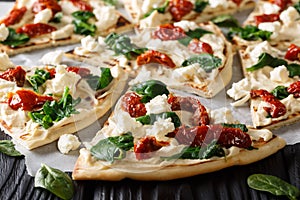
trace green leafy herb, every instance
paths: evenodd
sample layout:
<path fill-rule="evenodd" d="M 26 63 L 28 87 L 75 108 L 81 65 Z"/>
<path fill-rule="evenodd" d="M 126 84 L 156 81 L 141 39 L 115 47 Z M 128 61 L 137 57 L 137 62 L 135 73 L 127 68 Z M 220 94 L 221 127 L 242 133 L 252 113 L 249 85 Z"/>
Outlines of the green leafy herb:
<path fill-rule="evenodd" d="M 36 92 L 40 91 L 38 90 L 39 86 L 43 85 L 46 81 L 47 80 L 51 78 L 51 77 L 50 73 L 44 70 L 38 69 L 37 69 L 34 74 L 33 76 L 29 77 L 28 82 L 29 80 L 29 82 L 32 86 L 35 92 Z"/>
<path fill-rule="evenodd" d="M 74 194 L 74 186 L 72 181 L 70 177 L 65 173 L 57 169 L 53 168 L 50 167 L 44 164 L 42 164 L 40 169 L 37 172 L 35 176 L 35 187 L 40 187 L 48 190 L 60 198 L 67 200 L 72 199 L 72 198 Z"/>
<path fill-rule="evenodd" d="M 93 24 L 88 23 L 88 20 L 92 17 L 94 17 L 94 15 L 92 12 L 86 11 L 77 11 L 73 13 L 72 14 L 72 15 L 74 18 L 73 22 L 74 26 L 74 32 L 81 35 L 89 35 L 94 36 L 97 29 L 95 25 Z"/>
<path fill-rule="evenodd" d="M 295 63 L 292 63 L 286 66 L 289 72 L 289 77 L 300 76 L 300 65 Z"/>
<path fill-rule="evenodd" d="M 1 43 L 5 45 L 7 45 L 13 48 L 17 47 L 18 46 L 22 45 L 26 43 L 30 40 L 30 37 L 28 35 L 24 34 L 20 34 L 16 33 L 16 31 L 14 29 L 10 28 L 8 28 L 9 32 L 9 34 L 5 41 L 0 42 Z"/>
<path fill-rule="evenodd" d="M 204 53 L 202 54 L 198 54 L 200 55 L 193 56 L 189 58 L 182 63 L 182 66 L 185 67 L 193 64 L 198 63 L 202 69 L 203 69 L 207 72 L 211 72 L 213 69 L 217 68 L 222 64 L 222 60 L 221 59 L 210 54 Z"/>
<path fill-rule="evenodd" d="M 210 144 L 205 147 L 201 148 L 202 147 L 187 147 L 183 149 L 181 153 L 173 155 L 173 156 L 166 158 L 169 159 L 178 159 L 176 158 L 185 159 L 208 159 L 214 156 L 220 157 L 224 157 L 225 155 L 225 153 L 222 147 L 218 144 L 217 145 L 217 141 L 212 141 Z"/>
<path fill-rule="evenodd" d="M 288 198 L 292 200 L 296 200 L 300 195 L 300 193 L 299 189 L 283 180 L 275 176 L 262 174 L 254 174 L 250 176 L 249 176 L 247 180 L 248 185 L 253 189 L 259 190 L 260 191 L 264 191 L 272 193 L 274 195 L 279 196 L 284 195 L 288 197 Z"/>
<path fill-rule="evenodd" d="M 69 89 L 67 86 L 64 91 L 63 95 L 59 102 L 55 101 L 46 101 L 46 103 L 45 103 L 40 111 L 36 111 L 30 112 L 28 114 L 31 119 L 36 122 L 43 126 L 46 129 L 50 128 L 54 123 L 59 121 L 65 117 L 70 117 L 71 114 L 75 114 L 78 113 L 75 108 L 75 106 L 79 104 L 81 100 L 80 98 L 74 100 L 70 94 L 69 93 Z"/>
<path fill-rule="evenodd" d="M 231 39 L 233 35 L 237 35 L 246 40 L 257 40 L 261 39 L 264 40 L 268 40 L 272 34 L 272 32 L 261 30 L 256 27 L 257 26 L 248 25 L 243 28 L 241 27 L 237 27 L 231 28 L 228 34 Z"/>
<path fill-rule="evenodd" d="M 92 89 L 97 90 L 98 90 L 102 89 L 106 87 L 110 84 L 113 79 L 112 75 L 111 74 L 110 68 L 101 68 L 101 76 L 90 75 L 85 78 Z"/>
<path fill-rule="evenodd" d="M 132 56 L 137 55 L 139 55 L 143 53 L 148 49 L 146 48 L 140 48 L 135 45 L 131 43 L 131 41 L 129 37 L 125 35 L 119 35 L 116 33 L 112 33 L 105 38 L 105 42 L 117 55 L 121 54 L 126 56 L 127 59 L 132 59 Z"/>
<path fill-rule="evenodd" d="M 52 18 L 50 22 L 56 23 L 60 23 L 63 16 L 63 13 L 61 12 L 59 12 L 55 14 L 53 18 Z"/>
<path fill-rule="evenodd" d="M 160 7 L 151 9 L 151 10 L 144 15 L 144 19 L 145 18 L 149 16 L 155 11 L 157 11 L 159 13 L 165 13 L 165 11 L 169 4 L 169 0 L 165 1 L 165 3 Z"/>
<path fill-rule="evenodd" d="M 224 127 L 237 128 L 238 128 L 242 130 L 244 132 L 248 132 L 248 129 L 246 125 L 244 124 L 232 124 L 222 123 L 223 128 Z"/>
<path fill-rule="evenodd" d="M 204 10 L 209 3 L 205 0 L 196 0 L 195 5 L 194 3 L 195 6 L 194 11 L 200 13 Z"/>
<path fill-rule="evenodd" d="M 300 15 L 300 1 L 294 5 L 294 7 L 298 12 Z"/>
<path fill-rule="evenodd" d="M 259 57 L 258 63 L 246 69 L 246 70 L 251 72 L 264 67 L 267 66 L 273 67 L 274 68 L 283 65 L 287 66 L 287 61 L 284 60 L 279 58 L 275 58 L 269 54 L 267 53 L 262 53 Z"/>
<path fill-rule="evenodd" d="M 108 5 L 113 5 L 113 6 L 117 5 L 118 1 L 119 0 L 101 0 L 104 2 Z"/>
<path fill-rule="evenodd" d="M 221 27 L 239 27 L 238 20 L 231 15 L 225 14 L 218 16 L 212 19 L 212 22 L 217 25 Z"/>
<path fill-rule="evenodd" d="M 131 89 L 137 93 L 143 96 L 141 101 L 144 103 L 148 102 L 155 97 L 159 95 L 163 95 L 164 94 L 168 95 L 169 93 L 169 92 L 166 86 L 163 82 L 156 80 L 150 80 L 134 85 Z"/>
<path fill-rule="evenodd" d="M 16 157 L 18 156 L 22 156 L 22 154 L 18 151 L 15 149 L 15 146 L 12 141 L 8 140 L 0 140 L 0 152 L 1 152 L 7 155 Z"/>
<path fill-rule="evenodd" d="M 126 157 L 126 151 L 132 149 L 134 145 L 133 140 L 133 136 L 129 133 L 127 133 L 120 136 L 113 137 L 109 137 L 105 139 L 101 140 L 94 146 L 90 150 L 92 155 L 98 159 L 107 161 L 112 162 L 115 160 L 118 160 Z"/>
<path fill-rule="evenodd" d="M 178 116 L 175 112 L 162 112 L 164 113 L 156 114 L 151 114 L 143 116 L 136 118 L 136 121 L 138 121 L 145 125 L 146 124 L 153 125 L 155 121 L 156 121 L 160 118 L 164 119 L 171 118 L 171 119 L 174 124 L 175 128 L 181 126 L 181 122 L 179 117 Z"/>
<path fill-rule="evenodd" d="M 188 36 L 180 39 L 178 39 L 178 43 L 179 42 L 184 45 L 187 46 L 188 46 L 188 45 L 192 39 L 198 39 L 202 37 L 203 35 L 207 34 L 211 34 L 212 32 L 206 30 L 201 28 L 196 28 L 198 29 L 188 31 L 184 33 Z"/>
<path fill-rule="evenodd" d="M 289 96 L 289 94 L 287 90 L 287 87 L 283 86 L 277 86 L 276 88 L 271 91 L 271 92 L 277 99 L 281 100 Z"/>

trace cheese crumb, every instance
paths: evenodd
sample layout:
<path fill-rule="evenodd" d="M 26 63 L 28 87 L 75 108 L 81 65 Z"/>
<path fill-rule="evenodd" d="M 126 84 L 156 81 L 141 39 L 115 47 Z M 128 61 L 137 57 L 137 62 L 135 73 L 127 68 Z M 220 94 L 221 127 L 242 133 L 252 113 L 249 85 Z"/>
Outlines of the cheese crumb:
<path fill-rule="evenodd" d="M 270 79 L 275 82 L 279 82 L 286 83 L 284 82 L 288 81 L 289 77 L 289 72 L 285 66 L 283 65 L 278 67 L 277 67 L 273 69 L 270 73 Z"/>
<path fill-rule="evenodd" d="M 48 9 L 45 9 L 39 12 L 35 15 L 34 21 L 35 25 L 37 23 L 48 23 L 49 21 L 52 17 L 52 13 L 51 9 L 47 8 Z"/>
<path fill-rule="evenodd" d="M 65 134 L 61 136 L 60 137 L 58 141 L 58 147 L 59 151 L 63 154 L 68 154 L 70 151 L 78 149 L 81 144 L 77 136 L 70 134 Z"/>
<path fill-rule="evenodd" d="M 281 27 L 281 25 L 279 21 L 274 21 L 276 22 L 264 22 L 259 24 L 258 27 L 261 30 L 272 32 L 272 34 L 270 38 L 273 39 L 279 38 L 278 37 Z"/>
<path fill-rule="evenodd" d="M 0 71 L 4 71 L 10 68 L 13 68 L 14 66 L 14 64 L 10 61 L 9 56 L 5 53 L 7 52 L 1 53 L 0 51 Z"/>
<path fill-rule="evenodd" d="M 64 52 L 60 50 L 56 51 L 50 52 L 44 55 L 40 60 L 41 63 L 45 65 L 48 64 L 52 65 L 56 65 L 60 64 L 63 58 Z"/>
<path fill-rule="evenodd" d="M 9 31 L 7 27 L 3 24 L 1 24 L 0 27 L 0 41 L 5 41 L 7 38 L 9 34 Z"/>
<path fill-rule="evenodd" d="M 164 93 L 163 95 L 159 95 L 154 98 L 149 101 L 151 102 L 146 103 L 145 106 L 148 114 L 152 113 L 153 114 L 157 114 L 165 112 L 169 112 L 173 110 L 171 110 L 171 105 L 169 104 L 167 100 L 167 97 Z"/>
<path fill-rule="evenodd" d="M 86 37 L 81 39 L 81 43 L 82 47 L 83 48 L 88 51 L 91 52 L 97 52 L 100 48 L 100 47 L 97 41 L 93 37 L 89 35 L 89 36 Z"/>
<path fill-rule="evenodd" d="M 282 12 L 279 17 L 280 17 L 280 20 L 286 25 L 288 25 L 292 23 L 296 23 L 295 22 L 300 16 L 300 15 L 296 9 L 292 6 L 291 6 L 286 9 L 287 10 L 282 11 Z"/>
<path fill-rule="evenodd" d="M 98 21 L 97 23 L 96 21 L 97 30 L 99 31 L 103 31 L 111 27 L 116 24 L 119 18 L 119 17 L 114 7 L 112 6 L 104 6 L 106 7 L 101 7 L 94 9 L 93 13 Z"/>

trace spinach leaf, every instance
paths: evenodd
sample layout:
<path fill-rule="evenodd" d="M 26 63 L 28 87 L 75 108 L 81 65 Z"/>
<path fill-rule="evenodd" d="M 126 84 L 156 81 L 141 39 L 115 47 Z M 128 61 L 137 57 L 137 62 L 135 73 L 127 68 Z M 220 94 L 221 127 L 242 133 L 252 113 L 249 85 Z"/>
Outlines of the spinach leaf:
<path fill-rule="evenodd" d="M 298 12 L 300 15 L 300 1 L 294 5 L 294 7 Z"/>
<path fill-rule="evenodd" d="M 132 56 L 139 55 L 143 53 L 148 49 L 146 48 L 140 48 L 135 45 L 131 43 L 131 41 L 129 37 L 125 35 L 119 35 L 116 33 L 112 33 L 106 37 L 104 41 L 117 55 L 121 54 L 126 56 L 127 59 L 132 59 Z"/>
<path fill-rule="evenodd" d="M 31 119 L 37 123 L 38 123 L 46 129 L 50 128 L 54 123 L 59 121 L 65 117 L 70 117 L 71 114 L 76 114 L 78 113 L 75 108 L 75 106 L 79 104 L 81 100 L 80 98 L 76 99 L 76 100 L 72 98 L 72 97 L 69 93 L 69 89 L 67 86 L 64 91 L 63 95 L 59 102 L 55 101 L 47 101 L 43 106 L 41 110 L 37 111 L 29 112 L 28 115 Z"/>
<path fill-rule="evenodd" d="M 40 187 L 48 190 L 60 198 L 67 200 L 71 199 L 73 197 L 74 193 L 74 186 L 72 181 L 70 177 L 65 173 L 57 169 L 53 168 L 50 167 L 44 164 L 42 164 L 40 169 L 37 172 L 35 176 L 35 187 Z"/>
<path fill-rule="evenodd" d="M 162 112 L 164 113 L 156 114 L 151 114 L 143 116 L 136 118 L 136 121 L 138 121 L 142 123 L 144 125 L 146 124 L 153 125 L 155 121 L 156 121 L 160 118 L 164 119 L 171 118 L 171 119 L 174 124 L 175 128 L 181 126 L 181 122 L 179 117 L 178 116 L 175 112 Z"/>
<path fill-rule="evenodd" d="M 183 68 L 184 67 L 197 63 L 199 64 L 201 68 L 205 70 L 205 72 L 210 72 L 214 69 L 219 67 L 222 63 L 222 61 L 221 59 L 210 54 L 204 53 L 197 55 L 189 58 L 182 63 Z"/>
<path fill-rule="evenodd" d="M 177 158 L 184 159 L 208 159 L 214 156 L 220 157 L 224 157 L 225 156 L 225 152 L 222 147 L 219 144 L 218 145 L 216 140 L 215 140 L 205 147 L 187 147 L 183 149 L 181 153 L 173 155 L 173 156 L 166 158 L 167 159 L 179 159 Z"/>
<path fill-rule="evenodd" d="M 188 45 L 192 39 L 198 39 L 202 37 L 203 35 L 207 34 L 211 34 L 212 32 L 206 30 L 201 28 L 196 28 L 198 29 L 188 31 L 184 33 L 188 36 L 180 39 L 178 39 L 178 43 L 179 42 L 184 45 L 187 46 L 188 46 Z"/>
<path fill-rule="evenodd" d="M 239 27 L 239 25 L 238 20 L 231 15 L 225 14 L 218 16 L 212 19 L 212 22 L 217 25 L 221 27 Z"/>
<path fill-rule="evenodd" d="M 110 68 L 100 68 L 101 70 L 101 76 L 99 77 L 100 76 L 91 75 L 91 74 L 86 77 L 85 78 L 88 83 L 93 90 L 98 90 L 102 89 L 106 87 L 110 84 L 113 79 L 112 75 L 111 74 Z"/>
<path fill-rule="evenodd" d="M 30 40 L 30 37 L 28 35 L 24 34 L 20 34 L 16 33 L 16 31 L 14 29 L 10 28 L 8 28 L 9 32 L 9 34 L 5 41 L 0 42 L 1 43 L 5 45 L 7 45 L 13 48 L 17 47 L 18 46 L 22 45 L 26 43 Z"/>
<path fill-rule="evenodd" d="M 292 63 L 286 66 L 289 72 L 289 77 L 300 76 L 300 65 L 295 63 Z"/>
<path fill-rule="evenodd" d="M 248 25 L 243 28 L 241 27 L 235 27 L 231 28 L 228 34 L 228 37 L 231 38 L 232 38 L 233 35 L 237 35 L 242 38 L 246 40 L 257 40 L 261 39 L 264 40 L 268 40 L 272 34 L 272 32 L 261 30 L 256 27 L 257 26 Z"/>
<path fill-rule="evenodd" d="M 143 96 L 141 101 L 144 103 L 148 102 L 155 97 L 159 95 L 163 95 L 164 94 L 168 95 L 169 93 L 169 92 L 166 86 L 163 82 L 156 80 L 150 80 L 134 85 L 131 89 L 137 93 Z"/>
<path fill-rule="evenodd" d="M 104 4 L 115 6 L 118 2 L 118 0 L 101 0 L 106 3 Z"/>
<path fill-rule="evenodd" d="M 37 89 L 46 82 L 46 80 L 50 79 L 51 77 L 50 73 L 44 70 L 38 69 L 37 69 L 34 74 L 33 76 L 29 77 L 28 82 L 29 80 L 29 82 L 32 86 L 34 91 L 36 92 L 40 91 Z"/>
<path fill-rule="evenodd" d="M 49 21 L 55 23 L 60 23 L 63 16 L 63 13 L 61 12 L 57 12 L 59 13 L 56 13 L 52 19 Z"/>
<path fill-rule="evenodd" d="M 72 23 L 74 24 L 74 32 L 81 35 L 89 35 L 94 36 L 97 29 L 95 25 L 93 24 L 88 23 L 88 20 L 92 17 L 94 17 L 94 15 L 92 12 L 86 11 L 77 11 L 73 13 L 72 12 L 72 17 L 73 15 L 74 19 Z"/>
<path fill-rule="evenodd" d="M 18 151 L 15 149 L 15 146 L 13 142 L 9 140 L 0 140 L 0 152 L 1 152 L 9 156 L 15 156 L 13 157 L 22 156 L 22 154 Z"/>
<path fill-rule="evenodd" d="M 244 124 L 234 124 L 222 123 L 222 126 L 225 127 L 238 128 L 242 130 L 244 132 L 248 132 L 248 129 L 246 125 Z"/>
<path fill-rule="evenodd" d="M 195 6 L 194 11 L 198 13 L 201 13 L 206 7 L 209 3 L 205 0 L 196 0 L 195 5 L 194 3 Z"/>
<path fill-rule="evenodd" d="M 90 149 L 92 155 L 98 159 L 107 161 L 112 162 L 116 160 L 122 159 L 126 157 L 126 151 L 132 149 L 134 145 L 133 140 L 133 136 L 129 133 L 127 133 L 120 136 L 111 137 L 101 140 L 94 146 Z"/>
<path fill-rule="evenodd" d="M 258 63 L 254 65 L 249 68 L 246 69 L 246 70 L 251 72 L 264 67 L 267 66 L 273 67 L 274 68 L 283 65 L 287 66 L 287 61 L 284 60 L 279 58 L 275 58 L 269 54 L 267 53 L 262 53 L 259 57 Z"/>
<path fill-rule="evenodd" d="M 169 0 L 165 1 L 165 2 L 161 7 L 155 8 L 152 9 L 143 16 L 143 18 L 147 18 L 149 16 L 155 11 L 157 11 L 159 13 L 165 13 L 165 11 L 169 4 Z"/>
<path fill-rule="evenodd" d="M 262 174 L 254 174 L 250 176 L 249 176 L 247 180 L 247 182 L 250 188 L 255 189 L 260 191 L 264 191 L 272 193 L 274 195 L 279 196 L 284 195 L 288 197 L 288 198 L 292 200 L 296 200 L 300 195 L 300 193 L 299 189 L 283 180 L 275 176 Z"/>
<path fill-rule="evenodd" d="M 289 94 L 287 90 L 287 87 L 283 86 L 277 86 L 276 88 L 271 91 L 271 92 L 277 99 L 281 100 L 289 96 Z"/>

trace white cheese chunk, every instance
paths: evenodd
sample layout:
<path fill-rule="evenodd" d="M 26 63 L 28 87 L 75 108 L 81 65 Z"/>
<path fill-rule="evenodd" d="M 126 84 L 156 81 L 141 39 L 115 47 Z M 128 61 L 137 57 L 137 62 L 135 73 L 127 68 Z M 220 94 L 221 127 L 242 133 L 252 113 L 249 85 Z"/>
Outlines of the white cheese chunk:
<path fill-rule="evenodd" d="M 63 154 L 68 154 L 70 151 L 78 149 L 81 144 L 77 136 L 70 134 L 65 134 L 61 136 L 60 137 L 58 141 L 58 147 L 59 151 Z"/>
<path fill-rule="evenodd" d="M 16 4 L 17 8 L 26 7 L 27 9 L 31 9 L 33 4 L 37 1 L 35 0 L 20 0 L 16 1 Z"/>
<path fill-rule="evenodd" d="M 288 25 L 295 22 L 296 20 L 300 18 L 300 15 L 296 9 L 292 6 L 291 6 L 286 9 L 287 10 L 282 11 L 282 12 L 279 17 L 280 17 L 280 20 L 286 25 Z"/>
<path fill-rule="evenodd" d="M 248 132 L 247 133 L 255 140 L 260 140 L 258 139 L 263 138 L 263 140 L 267 142 L 268 141 L 271 139 L 272 139 L 273 135 L 272 132 L 266 129 L 259 129 L 261 130 L 253 129 L 248 129 Z"/>
<path fill-rule="evenodd" d="M 89 35 L 90 36 L 86 36 L 86 37 L 81 39 L 81 42 L 82 48 L 90 52 L 97 52 L 100 48 L 100 46 L 96 40 L 96 39 Z"/>
<path fill-rule="evenodd" d="M 233 116 L 231 110 L 225 107 L 223 107 L 221 108 L 212 110 L 209 112 L 211 121 L 212 124 L 229 123 L 236 123 L 236 121 Z"/>
<path fill-rule="evenodd" d="M 9 30 L 8 29 L 5 25 L 6 24 L 1 24 L 0 27 L 0 42 L 3 41 L 5 41 L 7 38 L 9 34 Z"/>
<path fill-rule="evenodd" d="M 45 9 L 41 11 L 36 14 L 34 19 L 34 23 L 48 23 L 49 21 L 52 17 L 52 10 L 48 8 L 46 9 Z"/>
<path fill-rule="evenodd" d="M 74 25 L 73 24 L 69 24 L 65 26 L 58 30 L 51 32 L 51 38 L 54 40 L 58 40 L 68 38 L 72 35 L 74 29 Z"/>
<path fill-rule="evenodd" d="M 149 101 L 151 102 L 146 103 L 145 106 L 148 114 L 152 113 L 153 114 L 158 114 L 164 112 L 169 112 L 173 110 L 171 110 L 171 106 L 168 102 L 168 99 L 166 95 L 164 93 L 163 95 L 159 95 L 154 98 Z"/>
<path fill-rule="evenodd" d="M 56 65 L 60 64 L 63 58 L 64 52 L 60 50 L 56 51 L 50 52 L 44 55 L 40 60 L 41 63 L 45 65 L 48 64 L 52 65 Z"/>
<path fill-rule="evenodd" d="M 227 89 L 227 94 L 232 98 L 235 100 L 237 100 L 244 97 L 249 93 L 251 89 L 251 85 L 248 79 L 249 78 L 245 78 L 236 83 L 233 83 L 231 88 L 228 91 Z"/>
<path fill-rule="evenodd" d="M 23 128 L 27 122 L 28 121 L 28 117 L 27 112 L 21 110 L 21 109 L 17 112 L 9 107 L 8 104 L 5 104 L 1 103 L 0 106 L 0 113 L 2 120 L 4 120 L 6 125 L 9 126 L 13 126 L 17 128 Z"/>
<path fill-rule="evenodd" d="M 177 69 L 173 70 L 172 75 L 173 78 L 181 82 L 194 80 L 195 78 L 199 76 L 200 78 L 205 76 L 206 74 L 206 72 L 200 67 L 198 63 L 197 63 L 190 65 L 186 67 L 176 68 Z"/>
<path fill-rule="evenodd" d="M 106 30 L 116 24 L 119 18 L 119 16 L 114 7 L 112 6 L 102 6 L 104 7 L 95 8 L 93 12 L 95 16 L 98 21 L 98 22 L 95 23 L 96 26 L 98 31 L 102 31 Z"/>
<path fill-rule="evenodd" d="M 0 51 L 0 71 L 4 71 L 8 69 L 9 68 L 13 68 L 14 66 L 14 64 L 10 61 L 9 56 L 5 53 L 7 52 L 1 53 Z"/>
<path fill-rule="evenodd" d="M 229 5 L 227 0 L 210 0 L 208 1 L 210 6 L 210 7 L 215 8 L 221 6 L 225 8 L 229 7 L 227 6 Z"/>
<path fill-rule="evenodd" d="M 111 68 L 110 69 L 110 70 L 112 77 L 116 78 L 120 76 L 121 73 L 124 73 L 124 71 L 120 69 L 122 68 L 117 65 Z"/>
<path fill-rule="evenodd" d="M 275 68 L 270 73 L 270 79 L 275 82 L 280 82 L 285 83 L 289 78 L 289 72 L 285 66 L 283 65 L 281 66 L 279 66 Z"/>
<path fill-rule="evenodd" d="M 278 37 L 281 27 L 281 25 L 279 21 L 274 21 L 276 22 L 264 22 L 259 24 L 258 27 L 261 30 L 272 32 L 272 34 L 270 38 L 272 39 L 276 39 Z"/>
<path fill-rule="evenodd" d="M 252 60 L 253 64 L 257 62 L 258 61 L 258 57 L 263 53 L 267 53 L 273 56 L 274 57 L 278 57 L 279 53 L 280 54 L 282 53 L 277 49 L 271 46 L 269 42 L 267 40 L 256 45 L 255 46 L 249 53 L 250 57 Z"/>
<path fill-rule="evenodd" d="M 81 10 L 78 7 L 74 6 L 72 2 L 70 1 L 61 1 L 57 2 L 59 3 L 62 9 L 62 12 L 67 15 L 71 15 L 72 13 Z"/>
<path fill-rule="evenodd" d="M 257 6 L 260 8 L 260 13 L 269 14 L 274 14 L 278 13 L 281 9 L 278 5 L 268 2 L 260 2 L 258 3 L 262 5 Z"/>
<path fill-rule="evenodd" d="M 167 133 L 169 133 L 175 130 L 175 128 L 174 123 L 173 123 L 171 118 L 164 119 L 160 118 L 156 121 L 155 121 L 153 125 L 149 127 L 146 131 L 146 134 L 149 135 L 155 136 L 155 138 L 159 141 L 166 141 L 170 139 L 171 138 L 166 137 Z"/>
<path fill-rule="evenodd" d="M 182 28 L 185 32 L 189 32 L 188 31 L 197 29 L 199 27 L 195 22 L 184 20 L 177 22 L 174 23 L 174 26 Z"/>

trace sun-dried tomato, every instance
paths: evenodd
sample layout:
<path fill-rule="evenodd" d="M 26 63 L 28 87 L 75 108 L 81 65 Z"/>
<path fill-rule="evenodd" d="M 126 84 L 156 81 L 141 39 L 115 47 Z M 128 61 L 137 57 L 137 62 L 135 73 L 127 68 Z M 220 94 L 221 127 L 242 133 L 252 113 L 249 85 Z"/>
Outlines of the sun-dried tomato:
<path fill-rule="evenodd" d="M 276 118 L 281 116 L 285 114 L 286 113 L 286 109 L 285 105 L 278 100 L 274 95 L 263 89 L 259 89 L 261 90 L 252 90 L 250 93 L 252 99 L 259 97 L 261 97 L 263 101 L 264 101 L 270 104 L 270 107 L 264 107 L 264 110 L 270 114 L 272 118 Z"/>
<path fill-rule="evenodd" d="M 260 15 L 254 16 L 254 18 L 256 25 L 259 25 L 260 23 L 267 22 L 271 22 L 278 21 L 279 19 L 279 14 L 262 14 L 264 15 Z"/>
<path fill-rule="evenodd" d="M 73 72 L 79 75 L 83 78 L 88 76 L 90 74 L 90 70 L 86 68 L 77 67 L 73 66 L 70 66 L 66 68 L 66 71 L 71 72 Z"/>
<path fill-rule="evenodd" d="M 168 99 L 168 103 L 171 105 L 171 109 L 174 111 L 179 110 L 183 110 L 187 111 L 192 112 L 194 113 L 192 118 L 193 124 L 197 126 L 210 124 L 209 123 L 209 116 L 206 109 L 201 103 L 198 99 L 191 97 L 179 97 L 171 95 L 169 95 Z"/>
<path fill-rule="evenodd" d="M 300 47 L 294 44 L 291 44 L 288 49 L 286 53 L 285 58 L 292 61 L 299 60 L 300 62 Z"/>
<path fill-rule="evenodd" d="M 21 87 L 23 86 L 25 82 L 25 78 L 26 72 L 21 66 L 17 66 L 16 68 L 6 70 L 6 71 L 1 74 L 0 73 L 0 78 L 8 81 L 15 82 L 16 82 L 17 86 Z"/>
<path fill-rule="evenodd" d="M 141 138 L 141 139 L 137 141 L 134 145 L 134 151 L 137 159 L 140 160 L 151 158 L 152 154 L 152 152 L 159 150 L 161 147 L 169 145 L 169 142 L 157 141 L 155 137 L 151 136 L 153 137 L 148 136 L 148 137 Z"/>
<path fill-rule="evenodd" d="M 188 48 L 189 50 L 195 53 L 204 53 L 213 54 L 213 50 L 211 46 L 207 43 L 197 40 L 199 39 L 194 39 L 189 43 Z"/>
<path fill-rule="evenodd" d="M 150 63 L 157 63 L 161 64 L 170 68 L 175 68 L 176 66 L 175 64 L 169 56 L 163 53 L 153 50 L 149 50 L 145 52 L 137 57 L 137 63 L 138 65 L 142 65 Z"/>
<path fill-rule="evenodd" d="M 231 0 L 238 5 L 240 5 L 242 1 L 243 0 Z"/>
<path fill-rule="evenodd" d="M 290 0 L 269 0 L 270 3 L 275 4 L 281 8 L 281 11 L 285 9 L 286 9 L 289 4 L 292 4 L 292 1 Z"/>
<path fill-rule="evenodd" d="M 192 11 L 194 6 L 190 1 L 186 0 L 171 0 L 169 6 L 169 12 L 170 12 L 172 16 L 174 21 L 180 21 L 184 16 Z"/>
<path fill-rule="evenodd" d="M 134 92 L 129 92 L 124 95 L 121 101 L 121 108 L 125 111 L 129 113 L 131 117 L 138 117 L 146 115 L 147 111 L 145 106 L 142 102 L 141 104 L 141 97 L 137 94 Z"/>
<path fill-rule="evenodd" d="M 68 0 L 71 1 L 73 5 L 83 11 L 88 11 L 92 12 L 93 10 L 92 6 L 87 2 L 83 0 Z"/>
<path fill-rule="evenodd" d="M 186 35 L 184 31 L 181 27 L 175 26 L 172 24 L 163 24 L 165 25 L 160 25 L 158 29 L 153 33 L 153 38 L 157 38 L 164 41 L 171 40 L 177 40 L 186 37 Z"/>
<path fill-rule="evenodd" d="M 57 13 L 63 10 L 62 9 L 61 7 L 56 0 L 38 0 L 33 4 L 32 8 L 32 12 L 36 14 L 45 9 L 50 9 L 52 12 L 53 17 L 56 13 Z"/>
<path fill-rule="evenodd" d="M 40 36 L 41 35 L 45 34 L 50 33 L 57 30 L 56 28 L 50 25 L 42 23 L 37 23 L 35 24 L 27 24 L 22 27 L 17 29 L 16 32 L 18 33 L 22 33 L 26 34 L 30 37 Z"/>
<path fill-rule="evenodd" d="M 292 95 L 296 98 L 299 98 L 300 96 L 300 81 L 297 81 L 291 84 L 290 85 L 287 90 L 289 92 L 287 93 L 294 94 Z"/>
<path fill-rule="evenodd" d="M 20 8 L 15 8 L 12 10 L 10 12 L 8 16 L 9 17 L 7 17 L 0 21 L 0 24 L 4 23 L 6 27 L 7 26 L 13 25 L 17 23 L 22 19 L 24 15 L 27 10 L 27 8 L 26 7 L 22 7 Z"/>
<path fill-rule="evenodd" d="M 246 133 L 244 133 L 241 129 L 237 128 L 232 128 L 224 127 L 221 125 L 207 125 L 205 126 L 198 126 L 189 128 L 182 126 L 175 130 L 175 138 L 178 142 L 180 144 L 188 145 L 194 147 L 198 146 L 207 145 L 211 143 L 212 141 L 216 140 L 218 144 L 219 144 L 223 147 L 230 148 L 231 146 L 235 146 L 241 148 L 247 148 L 251 146 L 252 142 L 250 136 Z"/>
<path fill-rule="evenodd" d="M 48 101 L 52 101 L 53 99 L 53 97 L 49 96 L 43 96 L 36 93 L 30 90 L 28 90 L 22 89 L 24 90 L 19 90 L 14 93 L 8 93 L 8 104 L 12 109 L 17 110 L 21 108 L 22 110 L 27 111 L 31 111 L 38 108 L 42 107 L 45 102 Z"/>

